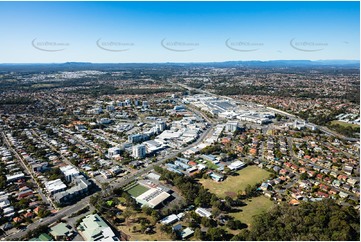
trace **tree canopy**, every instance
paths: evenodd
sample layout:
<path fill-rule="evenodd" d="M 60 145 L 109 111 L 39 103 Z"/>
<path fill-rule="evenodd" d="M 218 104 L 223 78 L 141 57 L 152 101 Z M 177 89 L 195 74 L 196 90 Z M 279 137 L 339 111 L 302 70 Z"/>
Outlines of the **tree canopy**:
<path fill-rule="evenodd" d="M 242 239 L 252 240 L 316 240 L 359 241 L 360 237 L 360 223 L 359 225 L 360 218 L 359 213 L 352 207 L 339 206 L 332 200 L 325 200 L 318 202 L 313 202 L 301 203 L 297 208 L 286 204 L 279 206 L 268 212 L 255 217 L 250 233 L 242 233 L 247 237 Z"/>

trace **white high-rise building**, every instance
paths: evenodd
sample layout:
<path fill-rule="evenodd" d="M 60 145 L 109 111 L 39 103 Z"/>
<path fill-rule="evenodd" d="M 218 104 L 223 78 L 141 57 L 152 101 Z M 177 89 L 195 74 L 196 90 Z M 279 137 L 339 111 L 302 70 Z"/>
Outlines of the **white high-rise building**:
<path fill-rule="evenodd" d="M 235 132 L 237 130 L 238 126 L 238 122 L 230 122 L 232 121 L 228 122 L 225 126 L 225 131 L 228 132 Z"/>
<path fill-rule="evenodd" d="M 165 122 L 163 121 L 159 121 L 155 124 L 157 125 L 155 126 L 157 131 L 160 132 L 164 131 L 166 126 Z"/>
<path fill-rule="evenodd" d="M 115 109 L 113 105 L 107 105 L 106 108 L 107 111 L 112 112 L 115 110 Z"/>
<path fill-rule="evenodd" d="M 140 158 L 140 159 L 145 157 L 146 153 L 146 146 L 141 144 L 139 145 L 133 146 L 133 157 L 136 158 Z"/>

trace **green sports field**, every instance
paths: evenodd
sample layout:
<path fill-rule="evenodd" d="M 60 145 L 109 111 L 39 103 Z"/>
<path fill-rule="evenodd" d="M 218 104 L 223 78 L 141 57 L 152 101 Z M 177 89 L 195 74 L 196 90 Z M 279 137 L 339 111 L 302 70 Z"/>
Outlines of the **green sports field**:
<path fill-rule="evenodd" d="M 149 190 L 149 189 L 141 185 L 137 184 L 137 185 L 133 187 L 128 190 L 125 190 L 133 197 L 137 197 L 142 194 Z"/>

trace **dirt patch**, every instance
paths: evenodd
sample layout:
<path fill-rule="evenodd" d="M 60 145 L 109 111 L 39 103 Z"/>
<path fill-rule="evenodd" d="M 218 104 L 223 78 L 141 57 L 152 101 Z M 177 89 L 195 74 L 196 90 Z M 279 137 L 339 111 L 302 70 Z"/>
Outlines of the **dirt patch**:
<path fill-rule="evenodd" d="M 120 203 L 118 206 L 117 204 L 117 208 L 120 210 L 125 210 L 126 208 L 126 206 L 122 206 Z"/>
<path fill-rule="evenodd" d="M 237 195 L 237 193 L 233 192 L 226 192 L 224 193 L 227 197 L 228 196 L 232 198 L 235 198 Z"/>

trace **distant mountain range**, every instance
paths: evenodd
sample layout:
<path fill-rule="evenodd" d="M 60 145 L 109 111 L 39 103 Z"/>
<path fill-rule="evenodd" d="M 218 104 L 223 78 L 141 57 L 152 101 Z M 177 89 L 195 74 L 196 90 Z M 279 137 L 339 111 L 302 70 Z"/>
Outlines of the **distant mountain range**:
<path fill-rule="evenodd" d="M 214 62 L 203 62 L 195 63 L 191 62 L 185 63 L 175 63 L 171 62 L 163 63 L 102 63 L 80 62 L 52 63 L 33 63 L 29 64 L 25 63 L 21 64 L 9 63 L 0 64 L 0 71 L 41 71 L 50 70 L 57 71 L 96 70 L 102 70 L 106 71 L 123 69 L 134 68 L 145 68 L 150 67 L 154 68 L 169 67 L 179 68 L 184 67 L 239 67 L 268 68 L 307 67 L 328 67 L 351 68 L 360 68 L 360 60 L 320 60 L 316 61 L 306 60 L 273 60 L 271 61 L 236 61 Z"/>
<path fill-rule="evenodd" d="M 226 63 L 230 63 L 242 65 L 273 65 L 292 66 L 313 65 L 360 65 L 360 61 L 358 60 L 320 60 L 316 61 L 306 60 L 273 60 L 271 61 L 235 61 L 223 62 Z"/>

